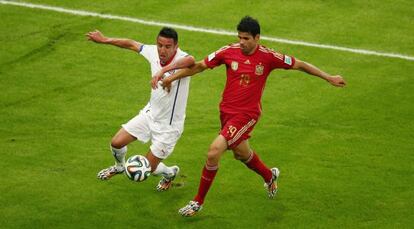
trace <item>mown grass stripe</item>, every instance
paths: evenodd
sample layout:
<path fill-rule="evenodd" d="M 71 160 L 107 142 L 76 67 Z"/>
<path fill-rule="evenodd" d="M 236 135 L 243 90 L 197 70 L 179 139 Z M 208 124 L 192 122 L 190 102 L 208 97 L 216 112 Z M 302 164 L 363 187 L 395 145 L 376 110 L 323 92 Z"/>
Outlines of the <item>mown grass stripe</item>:
<path fill-rule="evenodd" d="M 235 36 L 237 33 L 224 30 L 214 29 L 210 29 L 177 24 L 153 21 L 130 17 L 107 14 L 103 14 L 87 11 L 81 10 L 67 9 L 65 8 L 52 6 L 19 2 L 0 0 L 1 4 L 18 6 L 39 9 L 48 10 L 58 12 L 66 13 L 75 15 L 96 17 L 108 19 L 125 21 L 137 23 L 152 26 L 166 26 L 189 31 L 222 35 Z M 381 56 L 391 58 L 397 58 L 412 61 L 414 61 L 414 57 L 397 53 L 389 53 L 377 51 L 360 49 L 344 47 L 332 45 L 313 43 L 304 41 L 292 40 L 274 37 L 262 36 L 261 39 L 273 42 L 319 48 L 325 49 L 329 49 L 360 54 L 367 55 Z"/>

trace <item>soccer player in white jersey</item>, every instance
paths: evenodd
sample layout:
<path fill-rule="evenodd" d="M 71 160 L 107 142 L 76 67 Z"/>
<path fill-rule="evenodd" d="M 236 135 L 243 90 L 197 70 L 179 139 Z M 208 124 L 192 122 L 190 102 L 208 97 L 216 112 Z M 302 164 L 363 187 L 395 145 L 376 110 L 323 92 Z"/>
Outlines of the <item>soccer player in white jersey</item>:
<path fill-rule="evenodd" d="M 169 189 L 172 182 L 179 172 L 179 166 L 174 166 L 168 167 L 161 161 L 168 157 L 172 152 L 183 131 L 190 78 L 185 78 L 175 83 L 172 87 L 169 94 L 158 85 L 159 80 L 172 74 L 177 69 L 188 67 L 194 64 L 194 58 L 183 51 L 178 46 L 178 36 L 176 30 L 164 26 L 159 33 L 156 40 L 156 45 L 148 45 L 129 39 L 110 38 L 103 35 L 100 31 L 96 30 L 86 34 L 88 39 L 97 43 L 108 44 L 131 50 L 140 54 L 146 58 L 150 64 L 152 77 L 151 83 L 152 87 L 150 100 L 146 106 L 133 118 L 121 127 L 112 139 L 110 148 L 115 159 L 115 165 L 111 166 L 100 171 L 97 175 L 99 179 L 106 180 L 117 174 L 123 173 L 126 153 L 128 144 L 136 140 L 138 140 L 144 143 L 151 141 L 150 148 L 146 156 L 151 165 L 151 171 L 153 175 L 161 175 L 162 178 L 157 186 L 157 190 L 162 191 Z"/>

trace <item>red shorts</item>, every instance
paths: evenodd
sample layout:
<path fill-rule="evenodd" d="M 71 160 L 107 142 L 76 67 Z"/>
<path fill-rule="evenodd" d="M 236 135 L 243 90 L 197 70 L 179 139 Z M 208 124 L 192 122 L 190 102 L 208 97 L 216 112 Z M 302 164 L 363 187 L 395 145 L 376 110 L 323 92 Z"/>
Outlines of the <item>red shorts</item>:
<path fill-rule="evenodd" d="M 239 145 L 242 141 L 250 138 L 250 133 L 253 129 L 257 121 L 257 117 L 253 117 L 243 113 L 239 114 L 230 114 L 221 112 L 220 116 L 221 124 L 222 130 L 221 128 L 220 134 L 225 137 L 228 143 L 228 148 L 232 149 Z"/>

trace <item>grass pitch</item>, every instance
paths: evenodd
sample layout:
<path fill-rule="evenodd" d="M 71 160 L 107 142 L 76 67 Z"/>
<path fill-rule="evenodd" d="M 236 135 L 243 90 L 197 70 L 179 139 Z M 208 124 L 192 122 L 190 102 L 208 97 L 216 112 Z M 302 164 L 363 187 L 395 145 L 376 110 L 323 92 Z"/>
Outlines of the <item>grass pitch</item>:
<path fill-rule="evenodd" d="M 414 99 L 412 77 L 414 62 L 410 61 L 268 42 L 262 44 L 311 63 L 330 73 L 343 75 L 349 84 L 345 89 L 335 88 L 316 78 L 295 71 L 275 71 L 269 78 L 263 99 L 264 112 L 253 133 L 251 144 L 269 166 L 278 166 L 281 170 L 280 189 L 276 199 L 268 201 L 261 179 L 227 154 L 223 156 L 219 171 L 202 211 L 195 218 L 182 218 L 176 211 L 195 195 L 208 146 L 219 129 L 218 105 L 225 80 L 224 67 L 205 72 L 192 78 L 185 130 L 172 155 L 164 163 L 180 165 L 182 176 L 176 180 L 180 185 L 165 193 L 154 191 L 159 178 L 152 177 L 143 183 L 135 183 L 120 175 L 104 183 L 96 179 L 96 172 L 113 163 L 108 148 L 112 135 L 144 106 L 149 98 L 149 66 L 144 58 L 126 50 L 87 42 L 84 33 L 97 28 L 109 36 L 133 38 L 144 43 L 153 43 L 160 28 L 125 22 L 77 16 L 0 4 L 0 117 L 1 167 L 4 172 L 0 181 L 0 228 L 241 228 L 343 228 L 410 228 L 413 224 L 414 142 L 413 129 Z M 170 5 L 163 1 L 73 1 L 38 0 L 30 2 L 195 26 L 233 30 L 241 17 L 248 14 L 258 18 L 262 27 L 262 35 L 395 53 L 414 56 L 413 1 L 372 1 L 361 3 L 353 1 L 286 2 L 254 1 L 208 1 L 196 4 L 191 1 L 177 1 Z M 224 45 L 236 41 L 236 38 L 178 30 L 181 48 L 200 59 Z M 145 154 L 149 145 L 135 143 L 129 146 L 129 154 Z"/>

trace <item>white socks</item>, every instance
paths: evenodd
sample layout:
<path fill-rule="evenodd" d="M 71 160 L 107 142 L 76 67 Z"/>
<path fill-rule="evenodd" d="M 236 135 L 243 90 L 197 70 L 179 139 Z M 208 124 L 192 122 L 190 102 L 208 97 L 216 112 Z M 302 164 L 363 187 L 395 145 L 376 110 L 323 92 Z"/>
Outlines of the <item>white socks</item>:
<path fill-rule="evenodd" d="M 163 176 L 167 178 L 174 176 L 174 170 L 170 167 L 166 166 L 163 162 L 160 162 L 155 170 L 154 170 L 152 174 L 156 176 L 162 175 Z"/>
<path fill-rule="evenodd" d="M 113 156 L 114 156 L 117 168 L 118 167 L 124 167 L 125 162 L 125 158 L 127 151 L 127 146 L 125 146 L 120 149 L 114 148 L 111 144 L 110 148 Z M 161 175 L 167 178 L 174 176 L 174 171 L 173 167 L 175 166 L 170 167 L 166 166 L 163 162 L 160 162 L 157 167 L 153 172 L 152 174 L 156 176 L 157 176 Z"/>
<path fill-rule="evenodd" d="M 125 162 L 125 157 L 127 150 L 127 146 L 122 147 L 124 148 L 119 149 L 115 148 L 111 145 L 110 147 L 112 154 L 114 157 L 116 162 L 116 166 L 119 167 L 124 166 Z"/>

